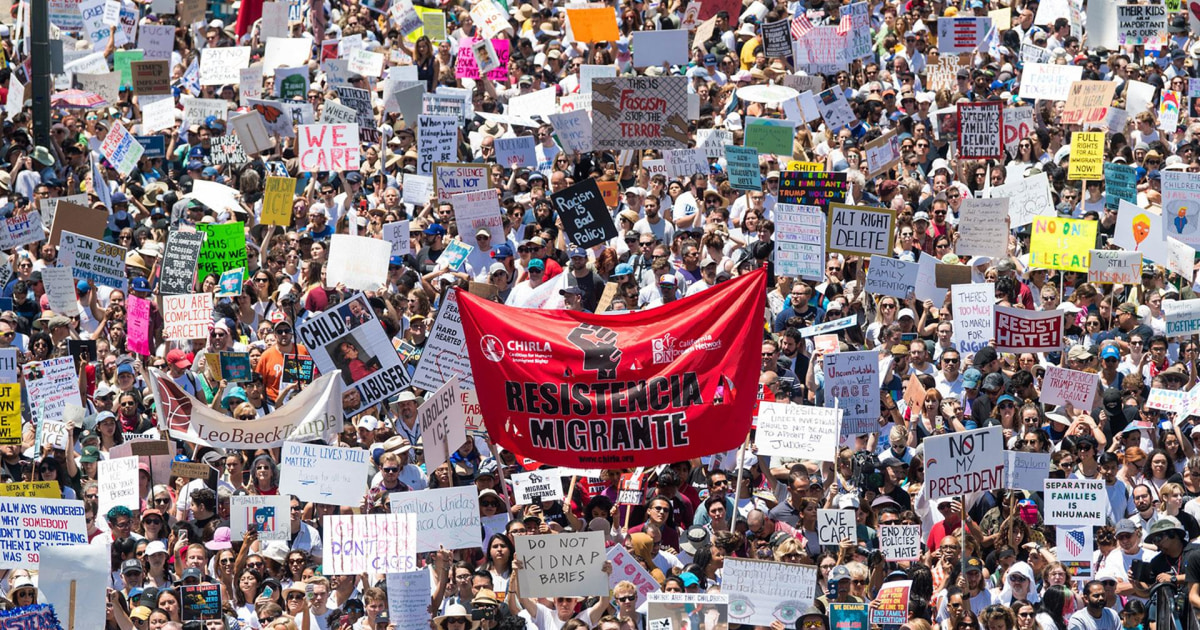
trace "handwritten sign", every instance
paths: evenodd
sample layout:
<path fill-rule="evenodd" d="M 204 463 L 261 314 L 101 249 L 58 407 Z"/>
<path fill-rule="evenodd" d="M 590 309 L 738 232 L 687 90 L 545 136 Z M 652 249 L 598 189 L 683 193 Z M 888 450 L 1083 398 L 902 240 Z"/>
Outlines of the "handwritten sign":
<path fill-rule="evenodd" d="M 524 567 L 519 573 L 521 597 L 583 597 L 608 594 L 608 579 L 602 568 L 606 560 L 605 539 L 603 532 L 586 532 L 514 537 L 516 557 L 522 560 Z"/>
<path fill-rule="evenodd" d="M 340 123 L 338 124 L 323 124 L 299 125 L 298 134 L 299 143 L 298 156 L 301 170 L 312 172 L 319 171 L 359 171 L 361 145 L 357 123 Z"/>
<path fill-rule="evenodd" d="M 285 442 L 282 454 L 280 481 L 280 493 L 292 494 L 304 501 L 347 506 L 360 506 L 365 492 L 369 466 L 365 449 L 344 448 L 292 442 Z"/>
<path fill-rule="evenodd" d="M 683 77 L 626 77 L 622 78 L 594 78 L 592 82 L 592 116 L 594 149 L 617 151 L 627 149 L 641 150 L 651 148 L 661 150 L 687 148 L 690 139 L 687 112 L 687 79 Z"/>
<path fill-rule="evenodd" d="M 1096 245 L 1097 221 L 1037 216 L 1032 223 L 1031 248 L 1029 266 L 1034 268 L 1055 269 L 1086 273 L 1089 266 L 1089 253 Z"/>
<path fill-rule="evenodd" d="M 437 550 L 441 547 L 449 550 L 479 548 L 481 543 L 480 536 L 479 499 L 474 487 L 454 487 L 410 492 L 390 493 L 391 512 L 396 513 L 412 513 L 416 520 L 416 553 L 422 553 Z"/>
<path fill-rule="evenodd" d="M 920 266 L 914 262 L 904 261 L 884 256 L 871 255 L 865 286 L 865 291 L 872 295 L 884 295 L 905 298 L 914 291 Z"/>
<path fill-rule="evenodd" d="M 883 525 L 879 527 L 879 544 L 885 560 L 890 562 L 907 561 L 915 561 L 921 556 L 922 527 L 918 525 Z"/>
<path fill-rule="evenodd" d="M 819 543 L 823 545 L 836 546 L 844 540 L 857 541 L 855 514 L 854 510 L 830 509 L 819 509 L 817 518 Z"/>
<path fill-rule="evenodd" d="M 1140 282 L 1143 263 L 1141 252 L 1133 251 L 1109 250 L 1098 250 L 1094 249 L 1089 252 L 1090 262 L 1088 273 L 1088 282 L 1096 284 L 1136 284 Z"/>
<path fill-rule="evenodd" d="M 880 398 L 878 353 L 871 351 L 842 352 L 824 357 L 823 364 L 826 381 L 826 404 L 843 410 L 842 423 L 842 436 L 856 436 L 878 430 L 879 402 Z"/>
<path fill-rule="evenodd" d="M 88 541 L 83 502 L 76 500 L 0 497 L 0 569 L 38 569 L 40 547 L 44 545 L 86 545 Z"/>
<path fill-rule="evenodd" d="M 927 437 L 925 441 L 926 447 L 926 490 L 930 500 L 976 492 L 987 491 L 1001 486 L 1004 466 L 1003 433 L 1001 426 L 992 426 L 987 428 Z"/>
<path fill-rule="evenodd" d="M 1077 409 L 1092 410 L 1099 385 L 1098 374 L 1083 372 L 1049 365 L 1044 377 L 1040 400 L 1043 404 L 1052 405 L 1071 404 Z"/>
<path fill-rule="evenodd" d="M 1018 490 L 1042 487 L 1044 480 L 1048 477 L 1051 460 L 1051 455 L 1047 453 L 1032 453 L 1021 451 L 1005 451 L 1005 457 L 1004 488 Z"/>
<path fill-rule="evenodd" d="M 1002 129 L 1003 107 L 1002 101 L 989 102 L 957 103 L 957 109 L 959 156 L 965 159 L 1000 159 L 1003 155 Z"/>
<path fill-rule="evenodd" d="M 61 266 L 71 268 L 73 277 L 78 280 L 86 280 L 97 286 L 105 286 L 125 290 L 129 286 L 125 273 L 125 259 L 126 249 L 109 243 L 70 232 L 63 232 L 61 236 L 61 245 L 59 257 Z"/>
<path fill-rule="evenodd" d="M 842 409 L 765 402 L 760 402 L 757 420 L 756 446 L 759 454 L 834 462 L 839 442 Z"/>
<path fill-rule="evenodd" d="M 993 307 L 995 300 L 994 286 L 991 282 L 979 284 L 956 284 L 951 287 L 953 320 L 954 324 L 953 340 L 961 353 L 974 353 L 986 346 L 993 338 Z"/>
<path fill-rule="evenodd" d="M 414 551 L 416 534 L 415 514 L 387 514 L 325 515 L 323 522 L 323 569 L 325 575 L 354 575 L 362 573 L 391 573 L 412 571 L 417 568 Z"/>
<path fill-rule="evenodd" d="M 972 198 L 964 198 L 959 209 L 960 215 L 958 241 L 955 250 L 958 255 L 986 256 L 996 259 L 1005 257 L 1007 251 L 1009 231 L 1009 199 L 1003 198 L 980 199 Z"/>
<path fill-rule="evenodd" d="M 776 228 L 775 235 L 775 244 L 772 253 L 777 273 L 787 276 L 794 276 L 816 281 L 824 280 L 825 247 L 825 216 L 821 208 L 817 206 L 798 205 L 787 203 L 777 203 L 774 211 Z"/>
<path fill-rule="evenodd" d="M 826 251 L 838 253 L 848 256 L 860 256 L 864 257 L 876 254 L 890 257 L 893 244 L 895 213 L 887 209 L 829 203 L 830 218 L 826 242 Z"/>
<path fill-rule="evenodd" d="M 817 567 L 803 565 L 743 559 L 730 557 L 725 560 L 722 576 L 721 592 L 729 596 L 730 606 L 730 623 L 754 626 L 770 626 L 776 619 L 775 612 L 782 605 L 793 601 L 810 602 L 814 599 L 817 583 Z"/>

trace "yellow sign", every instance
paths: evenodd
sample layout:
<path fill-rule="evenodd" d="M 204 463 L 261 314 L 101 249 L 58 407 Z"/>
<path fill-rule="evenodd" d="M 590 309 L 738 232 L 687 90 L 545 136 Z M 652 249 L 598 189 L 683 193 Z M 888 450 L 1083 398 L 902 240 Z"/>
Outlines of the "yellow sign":
<path fill-rule="evenodd" d="M 1087 273 L 1090 265 L 1090 250 L 1096 249 L 1097 221 L 1038 216 L 1033 219 L 1029 266 L 1033 268 L 1054 269 L 1083 273 Z"/>
<path fill-rule="evenodd" d="M 264 224 L 275 225 L 286 227 L 290 226 L 292 219 L 292 204 L 294 200 L 297 182 L 296 178 L 278 177 L 266 177 L 265 191 L 260 222 Z"/>
<path fill-rule="evenodd" d="M 1068 180 L 1103 180 L 1103 158 L 1105 142 L 1105 132 L 1076 132 L 1072 135 L 1070 149 L 1070 161 L 1068 175 Z"/>
<path fill-rule="evenodd" d="M 413 44 L 424 35 L 424 13 L 434 12 L 441 13 L 443 9 L 437 8 L 430 8 L 419 6 L 414 6 L 413 8 L 418 15 L 422 17 L 422 26 L 405 36 L 406 40 Z"/>
<path fill-rule="evenodd" d="M 61 499 L 62 494 L 57 482 L 51 481 L 41 481 L 37 482 L 17 482 L 0 484 L 0 496 L 11 497 L 19 497 Z"/>
<path fill-rule="evenodd" d="M 0 445 L 9 445 L 22 444 L 22 428 L 20 388 L 19 384 L 2 384 L 0 388 Z"/>
<path fill-rule="evenodd" d="M 797 161 L 798 160 L 792 160 L 787 163 L 785 170 L 792 171 L 815 172 L 821 172 L 825 169 L 821 163 Z"/>

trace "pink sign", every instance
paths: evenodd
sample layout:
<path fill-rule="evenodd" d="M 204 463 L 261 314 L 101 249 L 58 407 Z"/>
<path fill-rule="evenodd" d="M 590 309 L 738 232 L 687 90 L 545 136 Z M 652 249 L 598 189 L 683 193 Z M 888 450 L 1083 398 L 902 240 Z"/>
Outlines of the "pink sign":
<path fill-rule="evenodd" d="M 129 348 L 136 354 L 145 355 L 151 355 L 150 328 L 150 315 L 151 301 L 130 295 L 127 299 L 128 327 L 127 335 Z"/>
<path fill-rule="evenodd" d="M 475 57 L 471 51 L 472 45 L 481 38 L 477 36 L 470 39 L 464 39 L 460 41 L 458 55 L 456 60 L 455 73 L 456 78 L 467 78 L 478 80 L 480 75 Z M 510 56 L 509 40 L 505 39 L 492 39 L 492 43 L 499 63 L 498 67 L 488 72 L 487 77 L 493 81 L 502 82 L 507 82 L 509 76 L 508 67 Z"/>

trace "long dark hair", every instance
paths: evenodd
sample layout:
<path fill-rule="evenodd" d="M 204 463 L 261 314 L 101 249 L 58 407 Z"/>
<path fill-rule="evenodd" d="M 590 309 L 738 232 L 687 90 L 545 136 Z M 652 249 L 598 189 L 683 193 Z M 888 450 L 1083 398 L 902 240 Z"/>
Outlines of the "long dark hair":
<path fill-rule="evenodd" d="M 1046 613 L 1055 623 L 1057 630 L 1066 630 L 1067 626 L 1064 616 L 1065 605 L 1073 596 L 1069 588 L 1064 585 L 1058 585 L 1046 588 L 1038 608 L 1038 613 Z"/>
<path fill-rule="evenodd" d="M 515 546 L 510 537 L 503 533 L 496 533 L 489 538 L 484 549 L 485 563 L 482 567 L 490 571 L 496 569 L 494 562 L 490 554 L 490 549 L 494 541 L 498 540 L 502 541 L 509 550 L 510 554 L 510 565 L 509 569 L 511 572 L 511 563 L 515 556 Z"/>

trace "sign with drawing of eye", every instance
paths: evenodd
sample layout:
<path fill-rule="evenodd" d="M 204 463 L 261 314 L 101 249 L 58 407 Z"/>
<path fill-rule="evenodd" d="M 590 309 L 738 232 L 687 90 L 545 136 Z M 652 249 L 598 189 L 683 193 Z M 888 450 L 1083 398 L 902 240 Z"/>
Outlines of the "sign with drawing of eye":
<path fill-rule="evenodd" d="M 722 593 L 729 596 L 728 618 L 731 624 L 770 626 L 775 621 L 780 621 L 787 627 L 793 627 L 814 598 L 817 580 L 817 567 L 756 560 L 729 558 L 725 561 L 722 578 Z"/>

